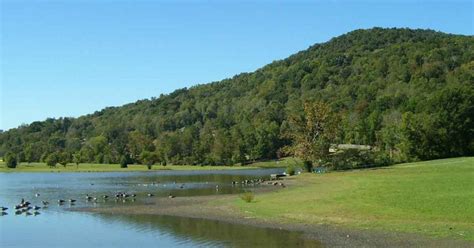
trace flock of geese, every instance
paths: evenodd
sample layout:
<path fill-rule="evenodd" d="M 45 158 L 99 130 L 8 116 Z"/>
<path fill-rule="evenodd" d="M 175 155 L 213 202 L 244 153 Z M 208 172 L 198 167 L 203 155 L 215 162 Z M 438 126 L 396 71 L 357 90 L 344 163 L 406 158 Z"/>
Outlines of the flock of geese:
<path fill-rule="evenodd" d="M 47 208 L 50 203 L 44 200 L 41 200 L 42 206 L 33 205 L 28 201 L 22 198 L 19 204 L 15 205 L 15 215 L 19 215 L 24 214 L 28 216 L 33 215 L 35 216 L 40 214 L 39 210 Z M 119 192 L 109 197 L 109 195 L 103 195 L 99 197 L 106 201 L 110 198 L 114 197 L 117 203 L 120 199 L 124 202 L 129 198 L 133 203 L 138 194 L 132 193 Z M 232 181 L 232 185 L 236 185 L 240 184 L 245 185 L 253 185 L 260 184 L 266 181 L 262 179 L 252 179 L 250 180 L 236 181 Z M 77 201 L 76 199 L 58 199 L 57 202 L 58 206 L 64 205 L 68 202 L 70 206 L 74 206 Z M 96 203 L 100 198 L 86 194 L 85 197 L 85 201 L 88 202 Z M 10 208 L 1 206 L 0 209 L 0 216 L 8 215 L 7 210 Z M 285 187 L 284 183 L 278 182 L 268 182 L 268 184 L 281 186 Z M 169 192 L 168 198 L 172 199 L 177 197 Z M 149 197 L 153 197 L 156 196 L 152 193 L 147 193 L 146 196 Z M 181 184 L 178 188 L 183 189 L 185 184 Z M 40 197 L 40 193 L 36 193 L 34 197 Z M 220 190 L 219 189 L 219 185 L 216 185 L 216 191 Z"/>
<path fill-rule="evenodd" d="M 14 207 L 15 211 L 15 215 L 19 215 L 24 214 L 28 216 L 31 215 L 35 216 L 40 214 L 39 210 L 48 208 L 50 202 L 43 200 L 41 202 L 43 206 L 32 205 L 32 203 L 22 198 L 20 202 Z M 127 199 L 131 199 L 133 203 L 138 194 L 131 193 L 119 192 L 114 195 L 115 201 L 122 200 L 124 203 Z M 70 198 L 72 199 L 58 199 L 57 202 L 58 206 L 62 206 L 69 202 L 69 206 L 74 206 L 77 201 L 78 200 Z M 85 201 L 88 202 L 97 203 L 99 198 L 87 194 L 85 196 Z M 7 210 L 10 208 L 2 206 L 0 208 L 1 216 L 8 215 Z M 108 195 L 102 195 L 101 198 L 105 201 L 113 197 Z M 177 197 L 169 192 L 168 197 L 171 199 Z M 151 197 L 156 196 L 153 194 L 148 192 L 147 197 Z M 41 195 L 37 192 L 34 197 L 38 197 Z"/>

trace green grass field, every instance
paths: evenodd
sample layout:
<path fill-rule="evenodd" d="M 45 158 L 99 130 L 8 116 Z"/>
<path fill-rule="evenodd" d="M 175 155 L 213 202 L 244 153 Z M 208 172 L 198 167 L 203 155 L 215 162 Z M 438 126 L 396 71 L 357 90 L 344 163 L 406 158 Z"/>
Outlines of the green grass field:
<path fill-rule="evenodd" d="M 54 167 L 50 167 L 43 163 L 22 163 L 13 169 L 7 168 L 4 162 L 0 160 L 0 172 L 93 172 L 132 171 L 148 171 L 147 165 L 140 165 L 134 164 L 128 165 L 128 168 L 120 168 L 120 164 L 98 164 L 84 163 L 77 166 L 74 164 L 69 164 L 65 167 L 59 164 Z M 284 167 L 297 160 L 290 158 L 286 158 L 278 161 L 273 161 L 258 162 L 243 166 L 238 165 L 230 166 L 204 166 L 182 165 L 166 165 L 168 166 L 156 165 L 152 166 L 152 170 L 225 170 L 238 169 L 261 168 Z"/>
<path fill-rule="evenodd" d="M 327 173 L 322 175 L 305 173 L 288 180 L 295 180 L 295 186 L 285 188 L 277 192 L 267 193 L 257 195 L 254 203 L 247 203 L 237 198 L 233 203 L 239 208 L 257 218 L 272 219 L 284 222 L 317 224 L 324 223 L 346 226 L 356 228 L 426 234 L 430 236 L 443 237 L 451 237 L 468 240 L 474 240 L 474 157 L 458 158 L 403 164 L 382 168 Z"/>

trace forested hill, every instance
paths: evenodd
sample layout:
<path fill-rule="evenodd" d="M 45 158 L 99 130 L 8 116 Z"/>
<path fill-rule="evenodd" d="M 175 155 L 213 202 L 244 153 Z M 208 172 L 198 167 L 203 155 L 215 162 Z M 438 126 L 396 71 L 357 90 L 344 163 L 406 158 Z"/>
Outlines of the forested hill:
<path fill-rule="evenodd" d="M 291 142 L 282 134 L 288 126 L 288 116 L 302 114 L 304 101 L 324 101 L 341 116 L 340 131 L 333 143 L 365 144 L 375 146 L 378 153 L 393 162 L 474 154 L 474 38 L 470 36 L 452 35 L 429 30 L 389 29 L 374 28 L 367 30 L 357 30 L 316 45 L 280 61 L 276 61 L 252 73 L 245 73 L 217 82 L 177 90 L 170 94 L 117 107 L 112 107 L 78 118 L 46 119 L 0 133 L 0 155 L 11 152 L 23 161 L 42 161 L 51 155 L 72 161 L 107 163 L 116 163 L 125 158 L 132 162 L 140 163 L 150 159 L 154 162 L 180 164 L 231 164 L 286 155 L 279 149 Z"/>

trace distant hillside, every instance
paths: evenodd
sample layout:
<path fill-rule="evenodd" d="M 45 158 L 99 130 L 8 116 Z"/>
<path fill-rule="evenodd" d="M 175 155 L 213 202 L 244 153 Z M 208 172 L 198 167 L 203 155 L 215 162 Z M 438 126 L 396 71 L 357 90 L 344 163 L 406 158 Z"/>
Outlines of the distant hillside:
<path fill-rule="evenodd" d="M 473 36 L 451 35 L 429 30 L 389 29 L 374 28 L 367 30 L 357 30 L 316 45 L 280 61 L 276 61 L 252 73 L 243 73 L 221 81 L 178 90 L 170 94 L 117 107 L 106 108 L 95 113 L 77 118 L 50 119 L 36 122 L 0 133 L 0 155 L 12 151 L 23 161 L 40 161 L 53 154 L 77 161 L 103 163 L 117 163 L 124 158 L 132 162 L 144 162 L 150 158 L 161 163 L 186 164 L 229 164 L 278 157 L 280 148 L 292 142 L 281 135 L 287 124 L 288 116 L 302 113 L 302 103 L 307 100 L 320 100 L 329 103 L 333 110 L 341 114 L 342 118 L 340 135 L 333 143 L 346 143 L 376 146 L 380 153 L 392 162 L 469 155 L 474 155 L 474 40 Z"/>

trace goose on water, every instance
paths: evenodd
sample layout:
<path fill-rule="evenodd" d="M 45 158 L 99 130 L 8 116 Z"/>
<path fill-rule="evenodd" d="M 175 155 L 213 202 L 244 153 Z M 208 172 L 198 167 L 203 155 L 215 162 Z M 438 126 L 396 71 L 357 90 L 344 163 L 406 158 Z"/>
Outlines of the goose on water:
<path fill-rule="evenodd" d="M 36 210 L 34 211 L 41 209 L 41 207 L 35 205 L 33 208 L 33 210 Z"/>
<path fill-rule="evenodd" d="M 40 195 L 41 194 L 37 193 L 36 192 L 35 197 L 39 197 Z"/>
<path fill-rule="evenodd" d="M 8 207 L 3 207 L 2 205 L 1 210 L 2 212 L 8 210 Z"/>
<path fill-rule="evenodd" d="M 60 199 L 58 201 L 59 204 L 63 204 L 65 201 L 66 200 Z"/>
<path fill-rule="evenodd" d="M 90 201 L 91 199 L 92 201 L 93 197 L 88 195 L 87 193 L 86 195 L 86 200 Z"/>
<path fill-rule="evenodd" d="M 69 199 L 69 202 L 72 203 L 76 202 L 76 200 L 74 199 Z"/>
<path fill-rule="evenodd" d="M 48 205 L 50 203 L 47 201 L 42 201 L 43 205 Z"/>

